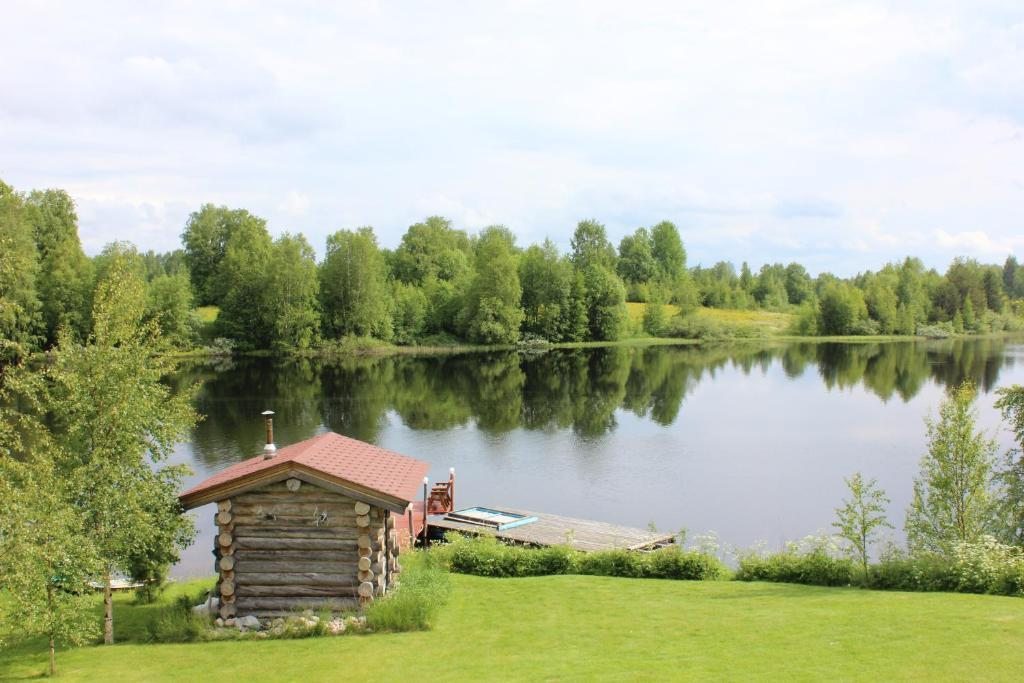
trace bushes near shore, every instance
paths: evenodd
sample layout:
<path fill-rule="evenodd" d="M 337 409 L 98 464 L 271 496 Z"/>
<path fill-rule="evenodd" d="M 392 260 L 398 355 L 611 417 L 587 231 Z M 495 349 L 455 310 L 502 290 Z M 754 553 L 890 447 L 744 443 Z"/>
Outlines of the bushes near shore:
<path fill-rule="evenodd" d="M 698 580 L 720 579 L 728 576 L 728 571 L 724 564 L 714 556 L 694 550 L 683 550 L 677 547 L 669 547 L 648 552 L 634 552 L 623 550 L 614 550 L 585 553 L 566 546 L 532 548 L 503 544 L 493 537 L 484 536 L 473 538 L 451 535 L 446 544 L 433 547 L 430 553 L 434 560 L 454 572 L 489 577 L 518 577 L 574 574 L 617 577 Z"/>

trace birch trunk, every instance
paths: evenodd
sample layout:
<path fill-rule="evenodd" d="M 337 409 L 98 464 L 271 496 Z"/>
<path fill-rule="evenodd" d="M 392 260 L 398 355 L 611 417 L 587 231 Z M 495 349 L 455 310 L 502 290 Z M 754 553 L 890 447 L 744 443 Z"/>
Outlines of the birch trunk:
<path fill-rule="evenodd" d="M 112 585 L 111 573 L 109 567 L 104 576 L 104 644 L 114 644 L 113 623 Z"/>

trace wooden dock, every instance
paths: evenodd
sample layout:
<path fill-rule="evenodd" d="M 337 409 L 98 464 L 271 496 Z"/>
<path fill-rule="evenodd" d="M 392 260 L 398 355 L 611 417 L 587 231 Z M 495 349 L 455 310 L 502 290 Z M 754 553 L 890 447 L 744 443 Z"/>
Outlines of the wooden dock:
<path fill-rule="evenodd" d="M 586 552 L 615 549 L 636 550 L 648 550 L 675 543 L 675 535 L 595 521 L 499 506 L 500 510 L 528 517 L 536 517 L 538 521 L 502 530 L 497 530 L 476 524 L 450 519 L 442 515 L 428 516 L 430 538 L 440 538 L 448 530 L 472 535 L 489 534 L 507 542 L 538 547 L 560 545 L 567 545 Z"/>

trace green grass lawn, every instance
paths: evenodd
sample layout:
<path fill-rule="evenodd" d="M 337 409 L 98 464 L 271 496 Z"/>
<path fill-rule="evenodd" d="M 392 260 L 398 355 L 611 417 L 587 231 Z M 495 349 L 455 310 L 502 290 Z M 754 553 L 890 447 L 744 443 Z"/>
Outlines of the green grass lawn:
<path fill-rule="evenodd" d="M 197 681 L 224 678 L 267 681 L 336 680 L 370 677 L 392 680 L 663 680 L 667 679 L 882 680 L 1019 680 L 1024 667 L 1024 599 L 952 594 L 914 594 L 741 582 L 691 582 L 564 576 L 517 579 L 492 579 L 454 575 L 452 597 L 430 632 L 269 641 L 223 642 L 177 645 L 122 644 L 111 647 L 88 647 L 59 653 L 59 676 L 65 680 Z M 35 678 L 45 669 L 45 653 L 40 643 L 36 652 L 20 646 L 0 654 L 0 679 Z M 137 630 L 153 608 L 119 607 L 120 631 Z"/>

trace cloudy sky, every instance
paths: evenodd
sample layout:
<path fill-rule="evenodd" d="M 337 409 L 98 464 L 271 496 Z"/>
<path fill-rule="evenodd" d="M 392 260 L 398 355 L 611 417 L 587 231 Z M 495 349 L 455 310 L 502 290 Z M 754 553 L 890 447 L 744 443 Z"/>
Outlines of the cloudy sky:
<path fill-rule="evenodd" d="M 395 246 L 407 225 L 437 213 L 470 231 L 498 222 L 511 227 L 525 244 L 550 237 L 566 249 L 576 221 L 593 217 L 605 223 L 612 238 L 667 218 L 680 226 L 692 262 L 800 260 L 812 270 L 851 274 L 912 252 L 941 269 L 957 254 L 1001 262 L 1011 250 L 1024 257 L 1024 2 L 1001 2 L 595 2 L 416 2 L 280 3 L 65 3 L 4 1 L 0 18 L 0 176 L 18 189 L 62 187 L 77 200 L 84 246 L 94 254 L 109 240 L 130 239 L 143 249 L 175 249 L 187 214 L 207 202 L 245 208 L 268 219 L 272 232 L 302 231 L 319 251 L 332 231 L 372 224 L 384 246 Z"/>

